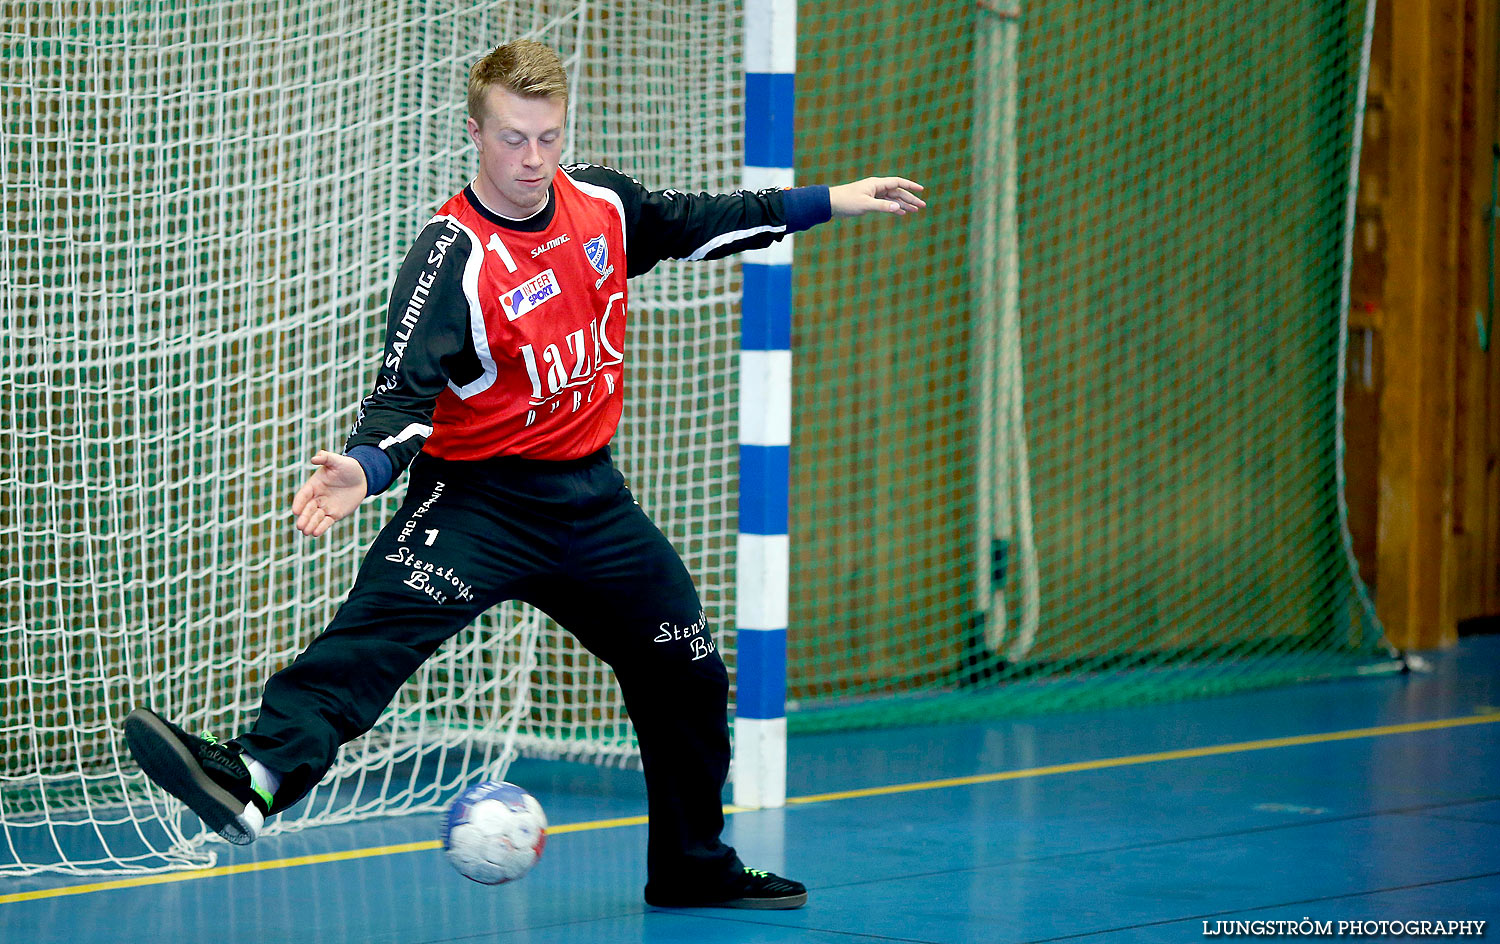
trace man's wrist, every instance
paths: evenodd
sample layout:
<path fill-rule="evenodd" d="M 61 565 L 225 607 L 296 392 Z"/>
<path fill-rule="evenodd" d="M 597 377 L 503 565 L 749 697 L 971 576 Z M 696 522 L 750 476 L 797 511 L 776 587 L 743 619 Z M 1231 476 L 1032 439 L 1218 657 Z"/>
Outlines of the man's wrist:
<path fill-rule="evenodd" d="M 824 184 L 791 188 L 782 191 L 784 213 L 788 234 L 803 231 L 830 220 L 832 215 L 830 188 Z"/>
<path fill-rule="evenodd" d="M 386 454 L 376 446 L 366 444 L 353 447 L 346 452 L 347 456 L 356 460 L 364 471 L 366 482 L 366 497 L 380 494 L 388 488 L 394 478 L 394 465 Z"/>

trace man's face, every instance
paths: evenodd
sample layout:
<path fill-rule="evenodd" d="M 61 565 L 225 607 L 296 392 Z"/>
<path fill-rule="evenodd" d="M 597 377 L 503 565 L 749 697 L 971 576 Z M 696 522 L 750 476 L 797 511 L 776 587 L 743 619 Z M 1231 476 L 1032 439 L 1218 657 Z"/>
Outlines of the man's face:
<path fill-rule="evenodd" d="M 478 151 L 482 187 L 478 188 L 481 199 L 495 211 L 507 217 L 522 218 L 530 216 L 545 204 L 549 188 L 560 161 L 566 104 L 562 99 L 523 97 L 499 86 L 493 86 L 486 92 L 486 107 L 482 123 L 471 116 L 466 125 Z"/>

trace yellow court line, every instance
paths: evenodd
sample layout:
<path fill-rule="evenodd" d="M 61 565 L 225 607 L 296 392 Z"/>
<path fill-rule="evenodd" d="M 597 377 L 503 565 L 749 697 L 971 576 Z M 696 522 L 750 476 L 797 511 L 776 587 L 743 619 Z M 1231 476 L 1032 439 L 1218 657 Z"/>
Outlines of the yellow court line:
<path fill-rule="evenodd" d="M 788 806 L 998 782 L 1203 757 L 1434 730 L 1500 722 L 1500 712 L 1485 714 L 1325 733 L 1259 740 L 1118 757 L 922 782 L 826 793 L 787 799 Z"/>
<path fill-rule="evenodd" d="M 1436 730 L 1500 722 L 1500 712 L 1308 735 L 1267 739 L 1085 761 L 984 774 L 787 798 L 787 805 L 804 805 L 843 800 L 982 784 L 1196 758 Z M 196 870 L 117 879 L 104 882 L 0 895 L 2 904 L 277 869 L 437 849 L 442 844 L 438 839 L 247 863 Z M 549 826 L 549 835 L 598 830 L 647 824 L 646 815 Z M 725 805 L 726 814 L 749 812 L 748 808 Z"/>

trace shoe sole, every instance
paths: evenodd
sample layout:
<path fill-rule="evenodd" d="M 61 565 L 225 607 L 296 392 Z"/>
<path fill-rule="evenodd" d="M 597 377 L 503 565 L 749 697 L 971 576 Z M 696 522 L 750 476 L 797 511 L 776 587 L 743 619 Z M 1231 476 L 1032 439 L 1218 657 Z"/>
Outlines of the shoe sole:
<path fill-rule="evenodd" d="M 797 895 L 774 898 L 743 898 L 719 903 L 709 907 L 721 907 L 739 909 L 768 910 L 788 910 L 802 907 L 807 902 L 807 893 Z"/>
<path fill-rule="evenodd" d="M 652 908 L 722 908 L 760 910 L 789 910 L 799 908 L 806 904 L 808 897 L 806 893 L 796 895 L 771 898 L 746 898 L 718 901 L 669 904 L 665 903 L 647 902 Z"/>
<path fill-rule="evenodd" d="M 204 772 L 188 749 L 157 715 L 145 709 L 135 709 L 124 721 L 124 732 L 129 749 L 144 773 L 156 784 L 186 805 L 212 830 L 232 844 L 247 845 L 256 838 L 239 819 L 244 804 L 215 782 Z"/>

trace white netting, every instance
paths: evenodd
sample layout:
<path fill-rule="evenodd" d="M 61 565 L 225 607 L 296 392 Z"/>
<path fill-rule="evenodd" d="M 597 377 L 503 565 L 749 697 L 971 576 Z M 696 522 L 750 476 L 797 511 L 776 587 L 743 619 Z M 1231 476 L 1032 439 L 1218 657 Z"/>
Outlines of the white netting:
<path fill-rule="evenodd" d="M 573 78 L 572 136 L 565 158 L 611 163 L 649 185 L 726 191 L 739 185 L 739 85 L 737 4 L 606 2 L 234 2 L 15 2 L 0 7 L 4 249 L 0 256 L 0 718 L 0 872 L 145 870 L 205 864 L 202 828 L 146 785 L 125 751 L 118 726 L 132 705 L 148 705 L 190 728 L 233 734 L 251 721 L 263 683 L 324 627 L 351 584 L 363 550 L 400 500 L 399 488 L 317 541 L 296 535 L 287 508 L 315 450 L 340 446 L 380 356 L 387 290 L 406 246 L 434 209 L 473 175 L 473 152 L 462 132 L 466 67 L 497 42 L 532 35 L 560 50 Z M 633 756 L 633 739 L 610 674 L 545 621 L 507 605 L 458 637 L 409 684 L 372 734 L 346 748 L 335 774 L 277 828 L 439 806 L 465 782 L 508 765 L 507 735 L 525 752 L 610 760 Z M 684 554 L 733 671 L 731 590 L 737 273 L 733 263 L 669 264 L 633 283 L 627 414 L 614 450 L 637 495 Z"/>

